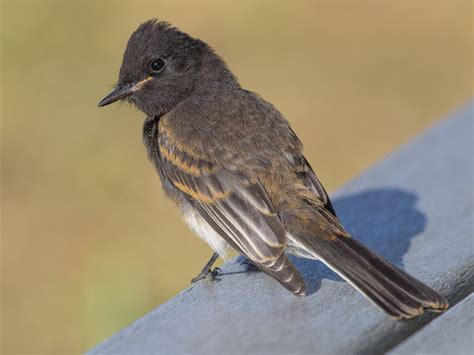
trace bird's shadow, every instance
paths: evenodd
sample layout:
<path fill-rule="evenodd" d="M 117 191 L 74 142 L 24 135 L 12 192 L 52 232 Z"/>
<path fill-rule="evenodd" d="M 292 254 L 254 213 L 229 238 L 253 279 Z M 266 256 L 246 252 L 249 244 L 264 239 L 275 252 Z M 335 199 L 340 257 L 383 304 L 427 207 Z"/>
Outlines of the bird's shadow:
<path fill-rule="evenodd" d="M 334 199 L 333 204 L 337 214 L 342 223 L 351 234 L 365 245 L 397 266 L 403 268 L 403 257 L 409 248 L 411 240 L 425 229 L 427 216 L 416 207 L 418 197 L 415 193 L 395 188 L 380 188 L 367 190 L 351 195 Z M 344 282 L 338 275 L 328 268 L 321 261 L 289 256 L 299 270 L 306 281 L 308 295 L 312 294 L 318 290 L 323 279 Z M 225 274 L 234 274 L 255 271 L 255 268 L 244 271 L 225 272 Z M 245 257 L 238 257 L 237 264 L 245 265 Z"/>
<path fill-rule="evenodd" d="M 395 188 L 380 188 L 367 190 L 351 195 L 335 199 L 333 203 L 338 216 L 347 230 L 357 239 L 365 245 L 397 266 L 403 268 L 403 257 L 410 247 L 411 239 L 422 232 L 426 225 L 426 215 L 417 208 L 416 204 L 418 197 L 415 193 Z M 323 279 L 343 281 L 339 276 L 319 261 L 301 258 L 294 258 L 293 260 L 305 279 L 308 287 L 308 294 L 313 294 L 320 286 Z"/>

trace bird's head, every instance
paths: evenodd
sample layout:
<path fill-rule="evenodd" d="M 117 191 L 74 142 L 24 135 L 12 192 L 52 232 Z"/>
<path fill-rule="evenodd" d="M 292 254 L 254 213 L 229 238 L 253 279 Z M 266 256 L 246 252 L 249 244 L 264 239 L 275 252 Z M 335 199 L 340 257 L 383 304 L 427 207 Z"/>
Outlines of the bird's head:
<path fill-rule="evenodd" d="M 200 90 L 216 81 L 225 81 L 236 83 L 236 80 L 221 58 L 207 44 L 184 33 L 165 22 L 150 20 L 139 26 L 129 39 L 120 70 L 118 83 L 113 91 L 99 102 L 99 108 L 120 100 L 127 100 L 149 116 L 161 115 L 169 111 L 181 101 L 194 94 L 199 94 Z"/>

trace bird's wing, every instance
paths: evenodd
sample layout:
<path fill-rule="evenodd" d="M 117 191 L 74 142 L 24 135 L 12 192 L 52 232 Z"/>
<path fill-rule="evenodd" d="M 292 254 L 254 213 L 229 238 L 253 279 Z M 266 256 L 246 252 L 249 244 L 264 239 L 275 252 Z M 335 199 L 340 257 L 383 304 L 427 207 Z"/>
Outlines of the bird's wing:
<path fill-rule="evenodd" d="M 324 207 L 336 217 L 336 215 L 329 196 L 310 165 L 302 153 L 302 145 L 294 130 L 289 126 L 289 141 L 291 143 L 285 154 L 292 170 L 308 189 L 310 189 L 318 198 L 323 203 Z"/>
<path fill-rule="evenodd" d="M 303 155 L 293 156 L 293 168 L 297 175 L 310 190 L 314 192 L 323 203 L 325 208 L 329 211 L 336 217 L 336 214 L 328 194 L 319 180 L 316 175 L 309 163 Z"/>
<path fill-rule="evenodd" d="M 169 180 L 173 186 L 184 194 L 208 224 L 237 251 L 243 254 L 264 271 L 274 277 L 283 285 L 291 291 L 297 294 L 303 294 L 305 290 L 304 282 L 298 272 L 289 261 L 284 253 L 286 242 L 286 232 L 264 188 L 257 178 L 250 178 L 241 172 L 232 170 L 204 154 L 188 147 L 185 142 L 178 142 L 170 129 L 160 124 L 159 140 L 160 167 L 161 171 Z"/>

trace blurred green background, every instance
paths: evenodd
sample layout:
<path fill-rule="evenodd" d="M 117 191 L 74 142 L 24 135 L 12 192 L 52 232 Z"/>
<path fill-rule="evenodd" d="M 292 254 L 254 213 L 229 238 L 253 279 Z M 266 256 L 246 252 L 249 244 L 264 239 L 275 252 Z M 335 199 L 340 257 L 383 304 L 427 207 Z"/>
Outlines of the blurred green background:
<path fill-rule="evenodd" d="M 141 141 L 143 114 L 124 104 L 98 110 L 97 103 L 116 81 L 126 40 L 138 24 L 152 17 L 166 20 L 209 43 L 224 57 L 245 88 L 258 92 L 278 107 L 290 121 L 305 144 L 307 157 L 330 192 L 467 100 L 472 96 L 472 5 L 471 1 L 438 1 L 191 2 L 87 1 L 2 1 L 1 36 L 1 117 L 2 209 L 1 250 L 2 352 L 13 354 L 81 353 L 184 289 L 212 252 L 188 231 L 170 202 L 165 200 L 157 175 L 147 159 Z"/>

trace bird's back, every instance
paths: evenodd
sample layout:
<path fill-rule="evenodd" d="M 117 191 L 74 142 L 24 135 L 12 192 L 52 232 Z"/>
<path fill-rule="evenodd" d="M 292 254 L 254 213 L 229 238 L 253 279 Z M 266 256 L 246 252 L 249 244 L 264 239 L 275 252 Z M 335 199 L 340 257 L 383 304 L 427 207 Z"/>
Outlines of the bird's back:
<path fill-rule="evenodd" d="M 237 171 L 249 178 L 261 180 L 276 207 L 279 203 L 282 188 L 295 189 L 290 195 L 303 193 L 302 197 L 312 200 L 316 197 L 301 181 L 297 175 L 298 163 L 297 159 L 303 159 L 302 144 L 282 114 L 272 105 L 255 93 L 234 86 L 221 83 L 206 89 L 208 90 L 184 101 L 161 119 L 159 124 L 191 153 L 204 156 L 217 162 L 232 171 Z"/>

